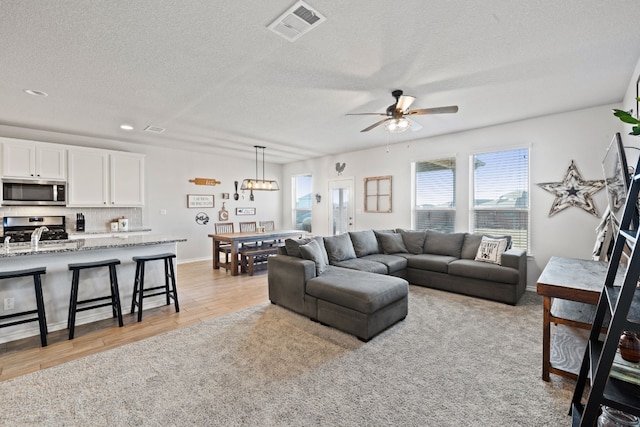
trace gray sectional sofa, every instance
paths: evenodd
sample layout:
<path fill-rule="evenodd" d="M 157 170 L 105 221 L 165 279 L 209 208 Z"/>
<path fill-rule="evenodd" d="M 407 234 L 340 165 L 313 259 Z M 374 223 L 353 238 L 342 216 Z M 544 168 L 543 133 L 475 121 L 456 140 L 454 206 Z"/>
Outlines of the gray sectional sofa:
<path fill-rule="evenodd" d="M 515 305 L 524 292 L 526 285 L 526 251 L 510 248 L 510 236 L 495 237 L 464 233 L 442 233 L 430 230 L 365 230 L 333 236 L 302 239 L 287 239 L 277 255 L 268 259 L 268 275 L 269 297 L 272 302 L 304 315 L 315 321 L 335 327 L 366 341 L 378 333 L 406 317 L 407 313 L 408 283 L 430 287 Z"/>

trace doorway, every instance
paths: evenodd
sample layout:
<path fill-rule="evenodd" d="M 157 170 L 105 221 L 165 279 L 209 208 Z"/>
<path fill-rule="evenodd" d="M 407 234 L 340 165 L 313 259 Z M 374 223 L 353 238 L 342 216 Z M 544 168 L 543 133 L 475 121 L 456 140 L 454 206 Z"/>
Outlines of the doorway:
<path fill-rule="evenodd" d="M 351 231 L 355 231 L 355 215 L 354 178 L 340 178 L 342 179 L 329 180 L 329 191 L 331 202 L 329 206 L 329 229 L 332 235 L 342 234 Z"/>

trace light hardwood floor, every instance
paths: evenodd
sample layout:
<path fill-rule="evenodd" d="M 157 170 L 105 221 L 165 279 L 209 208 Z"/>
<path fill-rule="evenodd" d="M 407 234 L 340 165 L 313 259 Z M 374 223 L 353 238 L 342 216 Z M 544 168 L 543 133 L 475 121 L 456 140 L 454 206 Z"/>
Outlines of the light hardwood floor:
<path fill-rule="evenodd" d="M 237 311 L 268 302 L 267 275 L 266 270 L 258 271 L 252 278 L 246 275 L 232 276 L 223 269 L 213 271 L 210 260 L 178 265 L 177 271 L 180 312 L 176 314 L 173 305 L 144 310 L 142 322 L 138 323 L 136 318 L 130 312 L 130 301 L 122 301 L 124 326 L 119 328 L 115 319 L 109 319 L 85 325 L 76 326 L 74 340 L 68 340 L 68 329 L 48 333 L 48 347 L 40 348 L 40 337 L 36 336 L 7 343 L 0 344 L 0 382 L 5 380 L 106 350 Z M 0 333 L 10 330 L 10 328 L 0 329 Z M 119 286 L 127 286 L 123 282 Z"/>

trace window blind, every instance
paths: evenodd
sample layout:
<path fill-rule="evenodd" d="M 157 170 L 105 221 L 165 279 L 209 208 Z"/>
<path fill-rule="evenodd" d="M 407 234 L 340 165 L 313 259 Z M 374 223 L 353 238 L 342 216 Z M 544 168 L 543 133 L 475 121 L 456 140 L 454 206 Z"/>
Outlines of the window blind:
<path fill-rule="evenodd" d="M 474 167 L 473 178 L 472 228 L 474 233 L 501 234 L 510 234 L 513 239 L 513 247 L 528 249 L 529 239 L 529 154 L 528 149 L 515 149 L 512 150 L 475 154 L 472 159 Z"/>
<path fill-rule="evenodd" d="M 455 223 L 455 187 L 456 165 L 455 158 L 445 158 L 436 160 L 415 163 L 415 187 L 416 191 L 415 198 L 416 202 L 414 208 L 414 229 L 431 229 L 446 232 L 453 232 Z"/>

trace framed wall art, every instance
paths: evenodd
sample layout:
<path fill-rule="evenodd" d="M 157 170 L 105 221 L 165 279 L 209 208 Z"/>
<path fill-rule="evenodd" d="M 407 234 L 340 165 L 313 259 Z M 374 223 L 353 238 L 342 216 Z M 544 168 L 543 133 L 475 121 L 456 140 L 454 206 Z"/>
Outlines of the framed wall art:
<path fill-rule="evenodd" d="M 256 213 L 256 208 L 252 207 L 247 207 L 249 208 L 236 208 L 236 215 L 240 216 L 247 215 L 255 215 Z"/>
<path fill-rule="evenodd" d="M 392 176 L 380 176 L 376 177 L 364 178 L 364 207 L 365 212 L 369 212 L 388 213 L 392 212 Z"/>
<path fill-rule="evenodd" d="M 214 208 L 214 195 L 187 194 L 187 208 Z"/>

